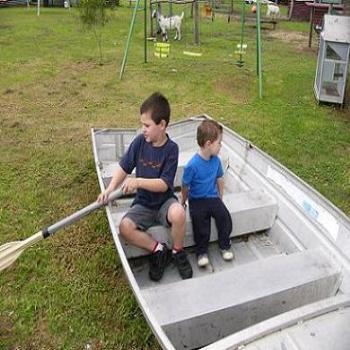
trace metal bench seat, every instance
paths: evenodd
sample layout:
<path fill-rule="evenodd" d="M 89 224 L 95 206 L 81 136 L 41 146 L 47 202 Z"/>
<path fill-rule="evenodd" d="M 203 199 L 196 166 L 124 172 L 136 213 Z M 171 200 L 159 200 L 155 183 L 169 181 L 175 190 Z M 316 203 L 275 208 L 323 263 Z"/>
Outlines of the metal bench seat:
<path fill-rule="evenodd" d="M 146 302 L 154 308 L 154 315 L 169 337 L 179 342 L 176 346 L 177 349 L 192 348 L 199 348 L 216 340 L 234 333 L 248 326 L 293 309 L 334 295 L 340 278 L 340 267 L 331 264 L 329 259 L 321 249 L 317 248 L 288 255 L 278 255 L 204 276 L 148 288 L 142 289 L 142 295 Z"/>
<path fill-rule="evenodd" d="M 245 192 L 228 194 L 224 195 L 224 202 L 232 216 L 233 224 L 233 230 L 230 237 L 234 237 L 250 233 L 266 230 L 272 227 L 278 210 L 278 206 L 275 199 L 266 193 L 255 190 Z M 172 247 L 170 230 L 161 226 L 154 226 L 147 231 L 158 241 L 166 243 Z M 150 252 L 129 244 L 122 239 L 121 240 L 128 258 L 146 255 Z M 194 245 L 192 227 L 189 213 L 187 208 L 186 236 L 185 234 L 184 246 L 189 247 Z M 118 223 L 125 214 L 126 208 L 112 212 L 115 219 Z M 212 220 L 211 235 L 210 241 L 214 241 L 218 240 L 216 226 L 214 220 Z"/>

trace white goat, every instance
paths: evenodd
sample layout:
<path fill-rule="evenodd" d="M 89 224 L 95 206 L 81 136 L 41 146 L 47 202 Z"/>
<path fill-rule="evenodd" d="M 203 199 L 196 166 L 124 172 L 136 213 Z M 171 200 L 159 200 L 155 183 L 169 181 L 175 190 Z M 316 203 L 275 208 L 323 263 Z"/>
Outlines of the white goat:
<path fill-rule="evenodd" d="M 267 11 L 266 15 L 267 17 L 271 17 L 272 19 L 276 19 L 277 16 L 278 18 L 280 14 L 280 10 L 278 5 L 269 3 L 267 5 Z"/>
<path fill-rule="evenodd" d="M 166 17 L 159 13 L 158 11 L 154 10 L 152 14 L 152 18 L 157 18 L 157 20 L 159 24 L 160 32 L 161 32 L 163 37 L 163 41 L 168 41 L 168 39 L 167 30 L 174 29 L 175 27 L 176 32 L 174 40 L 181 40 L 181 26 L 182 20 L 184 16 L 184 12 L 182 12 L 181 16 L 177 15 L 172 16 L 170 17 Z"/>

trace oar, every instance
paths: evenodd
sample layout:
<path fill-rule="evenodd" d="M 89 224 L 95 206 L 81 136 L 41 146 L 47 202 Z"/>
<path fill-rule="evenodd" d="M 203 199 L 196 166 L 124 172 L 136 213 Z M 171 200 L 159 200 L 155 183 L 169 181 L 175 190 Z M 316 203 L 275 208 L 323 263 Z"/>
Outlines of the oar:
<path fill-rule="evenodd" d="M 0 247 L 0 271 L 1 271 L 11 265 L 20 255 L 26 248 L 31 246 L 43 239 L 47 238 L 52 235 L 57 231 L 67 226 L 72 224 L 77 221 L 86 216 L 93 211 L 98 209 L 104 206 L 108 203 L 120 197 L 123 193 L 121 189 L 119 189 L 111 193 L 108 198 L 107 203 L 101 203 L 95 202 L 76 212 L 52 225 L 48 227 L 41 230 L 30 237 L 22 241 L 18 241 L 7 243 L 1 246 Z"/>

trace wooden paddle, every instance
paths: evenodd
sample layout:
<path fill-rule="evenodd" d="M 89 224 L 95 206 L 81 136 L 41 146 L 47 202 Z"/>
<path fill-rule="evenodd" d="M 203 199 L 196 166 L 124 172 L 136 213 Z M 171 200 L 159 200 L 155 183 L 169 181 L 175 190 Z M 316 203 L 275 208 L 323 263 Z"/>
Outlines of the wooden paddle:
<path fill-rule="evenodd" d="M 41 230 L 30 237 L 22 241 L 18 241 L 7 243 L 1 246 L 0 247 L 0 271 L 1 271 L 11 265 L 20 255 L 26 248 L 31 246 L 43 239 L 47 238 L 52 235 L 57 231 L 67 226 L 72 224 L 82 218 L 86 216 L 95 210 L 105 206 L 108 203 L 122 196 L 123 193 L 121 189 L 119 189 L 111 193 L 108 198 L 107 203 L 101 203 L 95 202 L 76 212 L 52 225 L 48 227 Z"/>

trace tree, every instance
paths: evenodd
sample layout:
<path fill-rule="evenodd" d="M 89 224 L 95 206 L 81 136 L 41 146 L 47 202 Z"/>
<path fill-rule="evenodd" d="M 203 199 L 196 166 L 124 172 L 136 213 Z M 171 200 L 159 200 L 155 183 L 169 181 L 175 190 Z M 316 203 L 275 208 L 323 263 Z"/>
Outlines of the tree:
<path fill-rule="evenodd" d="M 94 34 L 98 46 L 99 52 L 99 63 L 102 64 L 102 30 L 103 28 L 109 20 L 107 12 L 106 0 L 80 0 L 79 9 L 79 13 L 81 21 L 84 27 L 88 30 L 92 30 Z"/>

